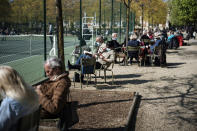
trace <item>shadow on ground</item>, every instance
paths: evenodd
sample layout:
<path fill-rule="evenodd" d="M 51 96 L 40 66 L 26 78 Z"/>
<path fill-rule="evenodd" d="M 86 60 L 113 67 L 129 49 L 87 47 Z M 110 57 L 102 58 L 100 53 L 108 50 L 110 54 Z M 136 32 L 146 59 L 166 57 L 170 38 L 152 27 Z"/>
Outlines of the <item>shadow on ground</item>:
<path fill-rule="evenodd" d="M 124 131 L 125 128 L 123 127 L 118 127 L 116 128 L 109 128 L 95 129 L 72 129 L 68 131 Z"/>
<path fill-rule="evenodd" d="M 169 86 L 157 87 L 150 86 L 146 88 L 156 91 L 157 94 L 162 96 L 158 97 L 150 98 L 143 98 L 142 100 L 148 102 L 146 103 L 152 104 L 156 106 L 167 103 L 168 107 L 168 114 L 167 119 L 171 120 L 169 124 L 176 124 L 178 119 L 179 120 L 184 121 L 191 125 L 196 126 L 197 126 L 197 85 L 196 83 L 197 79 L 197 75 L 192 75 L 190 78 L 186 77 L 177 77 L 161 78 L 161 81 L 166 81 L 171 84 L 167 85 Z M 171 93 L 175 94 L 177 95 L 170 95 Z M 181 126 L 185 126 L 183 125 L 179 125 L 181 129 Z M 161 95 L 164 95 L 165 93 L 165 97 Z M 184 89 L 184 90 L 182 89 L 183 87 Z"/>
<path fill-rule="evenodd" d="M 167 68 L 178 68 L 179 64 L 180 65 L 187 64 L 182 62 L 181 64 L 181 62 L 179 63 L 167 63 Z"/>
<path fill-rule="evenodd" d="M 113 103 L 117 103 L 130 101 L 133 99 L 124 99 L 122 100 L 115 100 L 111 101 L 97 102 L 90 103 L 82 104 L 78 105 L 78 108 L 86 107 L 94 105 L 102 104 Z"/>

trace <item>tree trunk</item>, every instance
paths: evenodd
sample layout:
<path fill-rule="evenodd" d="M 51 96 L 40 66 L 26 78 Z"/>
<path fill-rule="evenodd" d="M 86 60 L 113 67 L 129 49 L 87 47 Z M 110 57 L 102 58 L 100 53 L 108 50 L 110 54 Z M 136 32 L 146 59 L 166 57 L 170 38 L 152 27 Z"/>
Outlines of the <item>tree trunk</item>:
<path fill-rule="evenodd" d="M 64 73 L 65 69 L 65 65 L 64 54 L 64 43 L 63 30 L 63 26 L 62 11 L 62 7 L 61 0 L 56 0 L 57 16 L 57 31 L 58 47 L 58 56 L 62 61 L 62 70 Z"/>
<path fill-rule="evenodd" d="M 127 22 L 126 35 L 126 51 L 127 49 L 126 54 L 125 65 L 129 64 L 128 63 L 128 59 L 127 61 L 128 57 L 128 43 L 129 29 L 129 25 L 130 11 L 130 6 L 131 0 L 128 0 L 127 14 L 127 18 L 126 16 Z"/>

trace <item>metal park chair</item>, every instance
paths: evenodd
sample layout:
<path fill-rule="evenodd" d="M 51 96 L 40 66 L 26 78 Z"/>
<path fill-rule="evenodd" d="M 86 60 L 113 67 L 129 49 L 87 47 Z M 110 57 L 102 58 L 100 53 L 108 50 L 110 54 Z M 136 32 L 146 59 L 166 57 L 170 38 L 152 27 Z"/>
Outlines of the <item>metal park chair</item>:
<path fill-rule="evenodd" d="M 87 78 L 87 87 L 88 85 L 89 80 L 91 80 L 91 75 L 94 75 L 95 77 L 95 87 L 96 85 L 96 80 L 97 82 L 96 77 L 96 72 L 95 68 L 96 64 L 96 60 L 93 56 L 92 58 L 82 58 L 80 62 L 81 66 L 81 67 L 80 71 L 78 71 L 76 72 L 80 74 L 80 79 L 81 89 L 82 87 L 82 81 L 81 79 L 84 74 L 84 78 Z M 74 84 L 75 86 L 75 81 Z"/>
<path fill-rule="evenodd" d="M 104 80 L 106 84 L 106 79 L 107 75 L 106 72 L 108 71 L 112 73 L 112 84 L 114 84 L 114 76 L 113 72 L 114 62 L 112 62 L 109 66 L 106 65 L 102 65 L 100 69 L 99 70 L 99 78 L 100 76 L 100 72 L 103 71 L 104 73 Z"/>

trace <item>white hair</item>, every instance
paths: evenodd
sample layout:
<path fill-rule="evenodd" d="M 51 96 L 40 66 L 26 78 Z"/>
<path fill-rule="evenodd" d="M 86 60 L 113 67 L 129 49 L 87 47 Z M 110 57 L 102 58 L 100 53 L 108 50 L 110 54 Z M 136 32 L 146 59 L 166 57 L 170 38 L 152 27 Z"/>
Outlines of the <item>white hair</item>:
<path fill-rule="evenodd" d="M 137 35 L 136 34 L 132 34 L 130 37 L 130 40 L 135 39 L 137 39 Z"/>
<path fill-rule="evenodd" d="M 118 34 L 116 33 L 112 33 L 112 37 L 116 37 L 114 36 Z"/>
<path fill-rule="evenodd" d="M 62 67 L 62 63 L 61 59 L 57 58 L 59 57 L 53 56 L 49 58 L 45 61 L 44 65 L 46 65 L 46 64 L 50 66 L 52 69 L 57 68 L 61 68 Z"/>

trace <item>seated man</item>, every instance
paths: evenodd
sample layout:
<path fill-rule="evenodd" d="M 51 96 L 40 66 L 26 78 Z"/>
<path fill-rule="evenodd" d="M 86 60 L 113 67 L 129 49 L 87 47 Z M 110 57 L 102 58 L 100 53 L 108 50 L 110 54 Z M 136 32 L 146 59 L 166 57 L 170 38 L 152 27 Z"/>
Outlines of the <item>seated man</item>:
<path fill-rule="evenodd" d="M 140 39 L 140 40 L 142 43 L 142 45 L 146 45 L 144 46 L 149 45 L 149 42 L 148 42 L 150 39 L 147 34 L 147 31 L 145 30 L 144 29 L 143 34 Z"/>
<path fill-rule="evenodd" d="M 106 48 L 102 51 L 104 52 L 101 52 L 95 55 L 98 59 L 97 60 L 96 65 L 96 69 L 100 69 L 102 65 L 106 65 L 107 67 L 111 65 L 110 64 L 114 61 L 115 57 L 114 49 L 113 51 L 112 49 L 113 47 L 111 42 L 109 40 L 106 45 Z"/>
<path fill-rule="evenodd" d="M 120 52 L 121 50 L 121 46 L 117 41 L 117 33 L 112 33 L 112 38 L 111 43 L 113 48 L 115 52 Z"/>
<path fill-rule="evenodd" d="M 39 96 L 39 102 L 42 107 L 40 117 L 43 118 L 54 118 L 58 117 L 61 112 L 66 104 L 69 91 L 69 87 L 71 86 L 71 82 L 69 78 L 67 73 L 65 73 L 62 69 L 62 64 L 61 60 L 56 57 L 52 57 L 48 59 L 47 59 L 44 65 L 44 67 L 46 74 L 49 79 L 49 80 L 45 82 L 40 85 L 36 86 L 36 91 Z"/>
<path fill-rule="evenodd" d="M 79 55 L 81 56 L 79 57 L 74 65 L 71 64 L 69 60 L 68 61 L 68 68 L 71 69 L 76 69 L 80 70 L 81 67 L 80 62 L 82 58 L 92 58 L 93 57 L 92 53 L 87 50 L 85 50 L 83 54 Z"/>
<path fill-rule="evenodd" d="M 105 47 L 107 46 L 104 46 L 105 44 L 102 36 L 97 36 L 96 38 L 96 42 L 94 46 L 94 53 L 97 53 L 101 45 Z"/>

